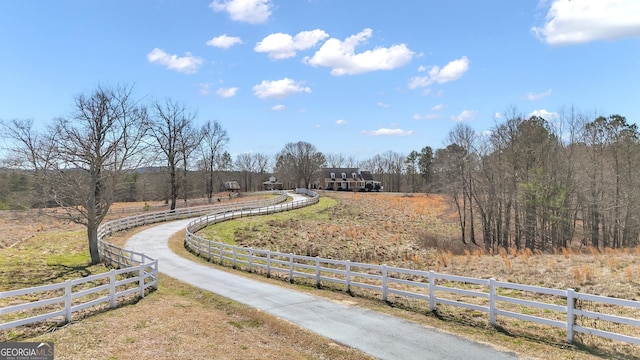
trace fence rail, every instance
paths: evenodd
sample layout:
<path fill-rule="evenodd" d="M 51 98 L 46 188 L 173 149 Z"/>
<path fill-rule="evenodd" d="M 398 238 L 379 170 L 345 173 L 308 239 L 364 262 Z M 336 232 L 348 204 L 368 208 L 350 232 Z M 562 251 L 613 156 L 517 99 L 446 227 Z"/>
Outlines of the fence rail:
<path fill-rule="evenodd" d="M 142 253 L 128 250 L 108 243 L 106 237 L 116 232 L 154 223 L 198 216 L 210 213 L 225 213 L 233 209 L 247 211 L 252 208 L 272 206 L 288 199 L 285 192 L 274 192 L 277 196 L 271 199 L 246 201 L 238 203 L 218 204 L 150 213 L 114 220 L 101 225 L 98 230 L 98 245 L 100 256 L 105 263 L 115 268 L 111 271 L 61 283 L 0 292 L 0 298 L 11 304 L 0 309 L 0 331 L 20 326 L 48 320 L 70 322 L 73 314 L 84 309 L 106 303 L 112 308 L 116 307 L 118 300 L 129 295 L 135 295 L 143 298 L 147 289 L 156 289 L 158 281 L 158 261 Z"/>
<path fill-rule="evenodd" d="M 213 214 L 195 220 L 187 226 L 185 243 L 193 252 L 212 261 L 252 272 L 263 272 L 268 278 L 277 275 L 293 283 L 295 279 L 310 279 L 319 287 L 323 283 L 334 283 L 344 287 L 345 291 L 351 293 L 354 288 L 366 289 L 379 293 L 383 301 L 389 301 L 390 295 L 429 302 L 429 311 L 435 311 L 437 305 L 448 305 L 488 314 L 489 323 L 494 327 L 498 316 L 507 317 L 555 327 L 566 330 L 566 341 L 572 343 L 577 332 L 640 345 L 640 302 L 582 293 L 569 289 L 563 290 L 498 281 L 494 279 L 483 279 L 416 270 L 298 255 L 234 246 L 208 240 L 194 234 L 207 225 L 239 217 L 282 211 L 287 207 L 304 206 L 303 202 L 317 202 L 317 196 L 299 203 L 283 204 L 265 209 L 228 213 Z M 577 321 L 589 318 L 604 321 L 623 327 L 628 327 L 624 333 L 602 330 Z M 621 308 L 631 316 L 622 316 L 599 311 L 590 311 L 579 308 L 579 301 L 588 301 L 612 312 Z M 548 300 L 538 302 L 540 298 Z"/>

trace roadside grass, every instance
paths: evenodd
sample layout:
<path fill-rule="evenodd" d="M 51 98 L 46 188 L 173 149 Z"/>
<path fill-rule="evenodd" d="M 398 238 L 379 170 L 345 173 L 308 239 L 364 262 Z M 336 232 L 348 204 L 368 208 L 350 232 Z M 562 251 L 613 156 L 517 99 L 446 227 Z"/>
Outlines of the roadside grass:
<path fill-rule="evenodd" d="M 337 200 L 325 197 L 321 197 L 318 203 L 311 208 L 307 207 L 299 209 L 293 212 L 287 212 L 271 214 L 266 217 L 261 216 L 256 218 L 256 216 L 230 220 L 206 227 L 198 232 L 200 236 L 230 245 L 237 245 L 237 239 L 253 236 L 256 233 L 264 233 L 268 231 L 268 227 L 277 224 L 294 222 L 300 219 L 314 219 L 320 221 L 325 221 L 329 219 L 329 209 L 336 206 Z"/>
<path fill-rule="evenodd" d="M 160 274 L 160 288 L 139 302 L 76 321 L 52 332 L 25 339 L 29 341 L 44 342 L 51 341 L 55 343 L 56 359 L 237 359 L 329 359 L 362 360 L 371 358 L 355 350 L 338 344 L 293 325 L 288 322 L 222 297 L 193 287 L 167 276 Z"/>
<path fill-rule="evenodd" d="M 232 222 L 213 225 L 207 228 L 208 235 L 202 237 L 216 236 L 219 227 L 224 229 L 227 243 L 280 252 L 366 262 L 480 278 L 494 278 L 503 281 L 554 288 L 571 288 L 588 293 L 636 300 L 640 296 L 636 274 L 640 274 L 639 260 L 640 250 L 628 249 L 599 251 L 591 249 L 581 252 L 571 249 L 561 249 L 552 254 L 544 254 L 527 251 L 503 250 L 496 254 L 489 254 L 479 247 L 455 247 L 455 219 L 441 196 L 380 194 L 325 193 L 321 200 L 330 197 L 335 201 L 330 206 L 319 209 L 312 207 L 282 214 L 276 218 L 269 216 L 237 219 Z M 576 345 L 565 344 L 565 331 L 553 327 L 501 317 L 495 329 L 488 324 L 487 315 L 455 307 L 439 306 L 436 314 L 430 314 L 425 302 L 393 297 L 391 306 L 443 320 L 447 324 L 456 323 L 465 324 L 474 330 L 487 329 L 487 339 L 501 333 L 509 337 L 501 345 L 510 348 L 521 343 L 544 343 L 544 351 L 535 353 L 537 357 L 550 359 L 599 356 L 634 359 L 640 358 L 640 347 L 583 334 L 576 334 Z M 640 336 L 638 329 L 601 322 L 594 326 L 599 329 L 626 333 L 632 336 Z M 533 308 L 522 308 L 516 310 L 530 315 L 553 318 L 556 314 Z M 353 299 L 361 300 L 360 296 L 376 301 L 380 295 L 359 289 Z M 615 309 L 618 315 L 639 318 L 637 310 Z M 548 301 L 559 301 L 527 293 L 519 295 L 529 300 Z M 334 293 L 344 291 L 338 287 L 322 286 Z M 582 309 L 594 309 L 594 304 L 580 303 Z M 429 326 L 443 327 L 442 321 Z M 457 327 L 455 333 L 467 333 Z M 329 218 L 317 219 L 328 214 Z M 328 291 L 320 291 L 322 297 Z"/>
<path fill-rule="evenodd" d="M 113 310 L 98 306 L 74 315 L 74 320 L 67 324 L 46 322 L 0 331 L 0 341 L 51 341 L 55 343 L 56 359 L 167 359 L 190 358 L 243 359 L 329 359 L 362 360 L 371 358 L 358 351 L 333 342 L 328 339 L 293 325 L 288 322 L 230 300 L 185 284 L 176 279 L 160 274 L 159 289 L 139 301 L 133 300 Z M 86 233 L 81 230 L 66 232 L 48 231 L 44 228 L 0 252 L 0 291 L 54 283 L 108 271 L 104 265 L 89 266 L 89 259 Z M 128 237 L 145 228 L 138 228 L 109 237 L 110 242 L 123 245 Z M 5 315 L 0 315 L 0 321 L 6 321 Z M 178 232 L 178 239 L 184 232 Z M 0 306 L 7 305 L 0 300 Z"/>

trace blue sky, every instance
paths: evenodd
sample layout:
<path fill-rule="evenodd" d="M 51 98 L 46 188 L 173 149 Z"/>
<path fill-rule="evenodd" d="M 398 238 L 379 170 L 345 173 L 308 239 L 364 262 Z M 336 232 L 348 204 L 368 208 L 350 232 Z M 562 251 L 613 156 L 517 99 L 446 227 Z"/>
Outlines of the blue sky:
<path fill-rule="evenodd" d="M 512 106 L 525 115 L 538 114 L 552 120 L 559 110 L 570 107 L 600 115 L 621 114 L 631 122 L 640 121 L 640 0 L 494 0 L 490 1 L 266 0 L 162 1 L 0 0 L 0 119 L 31 119 L 43 126 L 72 111 L 74 97 L 102 85 L 133 84 L 136 95 L 150 101 L 171 98 L 198 112 L 196 126 L 207 120 L 218 120 L 231 136 L 228 148 L 233 157 L 244 152 L 275 154 L 288 142 L 308 141 L 325 153 L 340 153 L 363 160 L 390 150 L 405 154 L 425 146 L 442 147 L 448 132 L 460 121 L 480 132 L 490 130 Z"/>

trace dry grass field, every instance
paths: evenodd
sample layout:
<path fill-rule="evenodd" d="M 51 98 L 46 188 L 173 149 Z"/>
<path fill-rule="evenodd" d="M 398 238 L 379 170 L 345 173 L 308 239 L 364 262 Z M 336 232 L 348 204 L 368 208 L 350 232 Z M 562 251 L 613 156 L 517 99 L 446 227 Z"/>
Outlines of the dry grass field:
<path fill-rule="evenodd" d="M 560 289 L 572 288 L 585 293 L 635 300 L 640 299 L 640 249 L 602 250 L 588 249 L 559 249 L 551 254 L 532 253 L 532 251 L 498 250 L 494 255 L 475 245 L 463 246 L 458 237 L 455 213 L 444 197 L 439 195 L 323 192 L 320 203 L 311 210 L 304 210 L 294 214 L 282 214 L 261 218 L 244 218 L 211 226 L 201 233 L 208 238 L 238 245 L 294 254 L 381 264 L 477 278 L 493 278 L 502 281 Z M 552 343 L 563 348 L 566 332 L 556 328 L 500 317 L 497 322 L 505 333 Z M 588 335 L 577 334 L 578 343 L 597 351 L 602 350 L 619 356 L 635 358 L 640 352 L 640 347 L 616 342 Z M 437 315 L 450 321 L 461 321 L 473 327 L 488 327 L 487 315 L 448 306 L 440 306 Z M 397 298 L 394 305 L 425 313 L 427 306 L 426 302 L 410 301 Z M 640 331 L 615 325 L 598 323 L 596 328 L 621 332 L 638 337 Z M 619 315 L 640 318 L 640 311 L 627 309 L 613 309 Z M 527 314 L 537 316 L 544 315 L 544 310 L 525 309 Z M 592 310 L 600 306 L 585 302 L 580 306 Z"/>
<path fill-rule="evenodd" d="M 553 254 L 507 251 L 488 254 L 478 248 L 462 247 L 457 239 L 455 217 L 445 198 L 434 195 L 323 193 L 320 203 L 310 208 L 258 218 L 244 218 L 210 227 L 204 232 L 208 237 L 258 248 L 406 267 L 481 278 L 493 277 L 501 280 L 557 288 L 572 287 L 584 292 L 633 299 L 639 298 L 640 253 L 634 249 L 614 251 L 560 250 Z M 162 276 L 159 289 L 141 301 L 106 312 L 98 310 L 74 317 L 74 322 L 61 328 L 45 324 L 0 333 L 0 340 L 56 341 L 56 358 L 65 359 L 193 358 L 198 356 L 231 359 L 291 358 L 296 359 L 362 359 L 366 356 L 304 331 L 290 324 Z M 338 301 L 368 307 L 516 352 L 525 358 L 554 359 L 640 358 L 640 348 L 581 335 L 577 346 L 564 345 L 562 332 L 529 323 L 500 321 L 498 330 L 487 325 L 486 316 L 455 308 L 441 307 L 435 317 L 427 312 L 420 304 L 397 302 L 390 306 L 364 293 L 354 297 L 341 291 L 325 291 L 288 284 L 247 273 L 243 275 L 309 292 Z M 107 270 L 102 266 L 89 267 L 84 232 L 76 225 L 30 215 L 19 219 L 14 212 L 0 220 L 0 231 L 14 238 L 0 248 L 0 291 L 58 281 Z M 201 262 L 181 248 L 182 232 L 171 241 L 175 251 Z M 122 245 L 133 231 L 109 240 Z M 141 209 L 145 204 L 127 204 Z"/>

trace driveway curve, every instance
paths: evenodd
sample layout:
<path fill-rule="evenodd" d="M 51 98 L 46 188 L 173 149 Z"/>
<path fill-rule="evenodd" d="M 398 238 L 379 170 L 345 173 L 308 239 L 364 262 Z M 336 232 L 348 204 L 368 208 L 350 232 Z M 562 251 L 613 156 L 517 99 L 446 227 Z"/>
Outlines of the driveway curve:
<path fill-rule="evenodd" d="M 354 306 L 349 306 L 311 295 L 270 284 L 264 283 L 215 269 L 193 262 L 174 253 L 168 246 L 168 239 L 177 232 L 182 231 L 193 218 L 165 223 L 150 228 L 136 234 L 129 239 L 126 245 L 127 249 L 143 253 L 159 260 L 159 271 L 189 284 L 261 310 L 331 339 L 336 342 L 356 349 L 380 359 L 453 359 L 478 360 L 491 359 L 495 360 L 518 359 L 513 353 L 500 352 L 488 346 L 461 338 L 402 319 Z"/>

